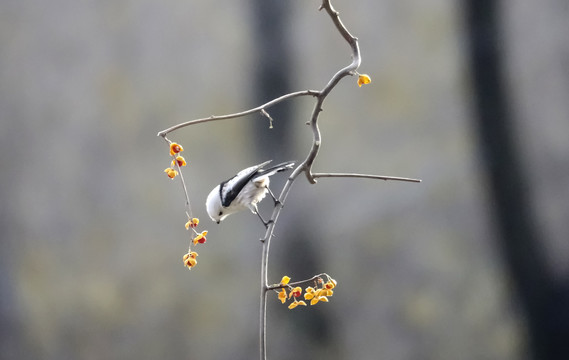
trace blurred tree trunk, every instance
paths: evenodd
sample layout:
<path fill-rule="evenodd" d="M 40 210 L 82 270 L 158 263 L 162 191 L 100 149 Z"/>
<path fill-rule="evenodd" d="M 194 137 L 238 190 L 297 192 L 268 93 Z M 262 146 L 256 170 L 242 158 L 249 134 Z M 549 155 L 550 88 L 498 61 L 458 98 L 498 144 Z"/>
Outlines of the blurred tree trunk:
<path fill-rule="evenodd" d="M 255 37 L 254 48 L 255 53 L 253 58 L 254 63 L 254 106 L 264 103 L 292 91 L 291 79 L 292 71 L 292 62 L 291 58 L 292 50 L 289 39 L 290 29 L 291 4 L 285 1 L 254 0 L 252 4 L 252 11 L 255 21 L 253 25 Z M 260 161 L 278 158 L 282 161 L 287 160 L 293 152 L 291 148 L 293 133 L 293 105 L 292 101 L 286 101 L 268 109 L 269 113 L 274 120 L 274 127 L 270 130 L 268 118 L 261 126 L 258 122 L 251 123 L 253 127 L 251 134 L 255 134 L 256 151 Z"/>
<path fill-rule="evenodd" d="M 500 2 L 495 0 L 467 0 L 464 7 L 470 48 L 470 64 L 473 92 L 473 110 L 479 134 L 479 144 L 485 167 L 491 205 L 502 253 L 528 326 L 529 346 L 534 359 L 569 359 L 568 304 L 567 287 L 556 283 L 548 266 L 538 231 L 532 205 L 529 197 L 527 180 L 521 165 L 520 154 L 517 147 L 524 144 L 516 144 L 516 130 L 508 102 L 507 88 L 503 71 L 503 47 L 499 21 Z"/>

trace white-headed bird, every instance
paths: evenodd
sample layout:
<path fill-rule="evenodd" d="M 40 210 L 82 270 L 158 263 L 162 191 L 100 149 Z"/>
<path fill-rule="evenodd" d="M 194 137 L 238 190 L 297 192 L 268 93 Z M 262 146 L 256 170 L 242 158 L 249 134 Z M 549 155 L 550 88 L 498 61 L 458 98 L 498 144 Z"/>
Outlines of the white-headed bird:
<path fill-rule="evenodd" d="M 250 209 L 253 213 L 257 214 L 266 227 L 269 223 L 263 219 L 258 210 L 257 205 L 269 192 L 276 204 L 278 201 L 269 188 L 270 181 L 269 177 L 279 172 L 291 169 L 294 165 L 293 161 L 282 163 L 265 169 L 264 167 L 272 161 L 270 160 L 260 164 L 249 167 L 241 171 L 231 178 L 223 182 L 214 188 L 207 197 L 206 204 L 207 212 L 211 219 L 219 224 L 223 220 L 228 216 L 239 211 L 246 209 Z"/>

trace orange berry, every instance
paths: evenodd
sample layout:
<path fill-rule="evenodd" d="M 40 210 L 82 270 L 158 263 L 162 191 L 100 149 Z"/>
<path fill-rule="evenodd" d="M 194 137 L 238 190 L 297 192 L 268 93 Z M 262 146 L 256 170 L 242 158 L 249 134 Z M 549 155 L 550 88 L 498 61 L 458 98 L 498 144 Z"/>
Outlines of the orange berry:
<path fill-rule="evenodd" d="M 170 155 L 174 155 L 183 151 L 183 147 L 181 145 L 174 142 L 170 144 Z"/>
<path fill-rule="evenodd" d="M 164 170 L 164 171 L 170 179 L 174 179 L 178 174 L 179 173 L 175 170 L 171 168 L 168 168 Z"/>
<path fill-rule="evenodd" d="M 360 74 L 357 81 L 358 86 L 361 87 L 362 85 L 371 83 L 371 78 L 366 74 Z"/>
<path fill-rule="evenodd" d="M 291 296 L 294 297 L 299 297 L 301 295 L 302 291 L 303 290 L 299 287 L 294 288 L 291 292 Z"/>
<path fill-rule="evenodd" d="M 176 164 L 181 167 L 186 165 L 187 164 L 183 156 L 178 156 L 174 159 L 176 160 L 172 160 L 172 166 L 175 166 Z"/>

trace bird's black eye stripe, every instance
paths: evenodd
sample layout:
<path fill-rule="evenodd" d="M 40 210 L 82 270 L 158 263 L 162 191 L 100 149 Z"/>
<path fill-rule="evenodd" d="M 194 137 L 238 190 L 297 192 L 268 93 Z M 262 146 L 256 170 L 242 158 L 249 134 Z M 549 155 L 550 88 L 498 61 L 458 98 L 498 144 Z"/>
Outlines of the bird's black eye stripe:
<path fill-rule="evenodd" d="M 221 216 L 223 213 L 221 210 L 218 215 Z"/>

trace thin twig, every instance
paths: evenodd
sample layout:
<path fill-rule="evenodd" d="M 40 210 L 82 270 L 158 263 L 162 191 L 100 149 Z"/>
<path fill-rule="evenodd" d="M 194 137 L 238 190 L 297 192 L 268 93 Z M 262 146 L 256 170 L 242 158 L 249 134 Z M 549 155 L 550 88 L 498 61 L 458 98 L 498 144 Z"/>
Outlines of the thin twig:
<path fill-rule="evenodd" d="M 182 185 L 186 200 L 186 212 L 190 220 L 193 216 L 193 214 L 190 201 L 186 183 L 183 177 L 182 171 L 181 168 L 174 157 L 173 157 L 176 164 L 176 165 L 180 179 L 181 185 Z"/>
<path fill-rule="evenodd" d="M 274 120 L 268 112 L 264 109 L 262 109 L 261 112 L 261 114 L 269 119 L 269 129 L 273 129 L 273 122 Z"/>
<path fill-rule="evenodd" d="M 312 277 L 308 279 L 298 281 L 289 283 L 287 284 L 276 284 L 268 286 L 267 289 L 268 291 L 273 290 L 285 288 L 289 288 L 294 287 L 298 285 L 304 284 L 317 280 L 318 278 L 327 277 L 328 279 L 332 278 L 326 273 L 320 273 L 322 274 L 315 275 Z"/>
<path fill-rule="evenodd" d="M 189 192 L 188 192 L 186 183 L 183 176 L 183 173 L 175 155 L 171 155 L 172 163 L 175 164 L 180 180 L 181 186 L 182 186 L 185 198 L 185 212 L 188 219 L 193 218 L 193 213 L 189 196 Z M 164 134 L 163 139 L 167 142 L 165 143 L 171 144 L 172 142 Z M 192 240 L 191 242 L 192 236 L 190 232 L 190 239 L 188 251 L 189 253 L 191 250 Z M 197 235 L 197 231 L 192 228 L 193 233 Z"/>
<path fill-rule="evenodd" d="M 255 113 L 260 111 L 264 116 L 263 112 L 265 109 L 285 100 L 295 97 L 302 96 L 318 96 L 320 92 L 313 90 L 304 90 L 286 94 L 280 97 L 272 100 L 266 103 L 255 108 L 249 109 L 241 112 L 230 114 L 218 116 L 210 116 L 210 117 L 193 120 L 181 123 L 161 131 L 156 135 L 159 136 L 164 137 L 171 132 L 187 126 L 213 121 L 225 120 L 230 119 L 241 117 Z"/>
<path fill-rule="evenodd" d="M 373 179 L 398 181 L 419 183 L 423 180 L 418 179 L 401 177 L 386 176 L 378 175 L 361 174 L 353 173 L 312 173 L 313 178 L 322 178 L 326 177 L 330 178 L 334 177 L 339 178 L 366 178 Z"/>

